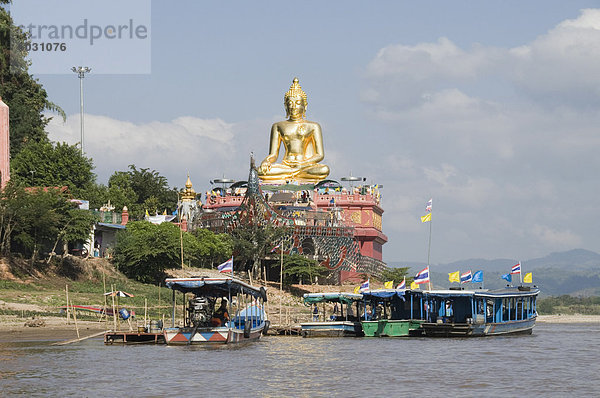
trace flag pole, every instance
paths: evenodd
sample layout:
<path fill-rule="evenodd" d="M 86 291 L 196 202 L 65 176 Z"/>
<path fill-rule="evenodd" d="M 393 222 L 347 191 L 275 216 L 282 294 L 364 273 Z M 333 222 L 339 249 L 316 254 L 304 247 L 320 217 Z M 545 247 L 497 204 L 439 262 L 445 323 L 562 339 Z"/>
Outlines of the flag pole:
<path fill-rule="evenodd" d="M 520 274 L 519 272 L 520 278 L 520 282 L 522 286 L 523 283 L 522 277 L 523 273 L 523 269 L 521 261 L 519 259 Z"/>
<path fill-rule="evenodd" d="M 430 227 L 429 234 L 428 253 L 428 258 L 427 262 L 429 282 L 428 283 L 428 289 L 431 290 L 431 279 L 430 260 L 430 251 L 431 245 L 432 225 L 432 218 L 431 216 L 429 222 Z"/>

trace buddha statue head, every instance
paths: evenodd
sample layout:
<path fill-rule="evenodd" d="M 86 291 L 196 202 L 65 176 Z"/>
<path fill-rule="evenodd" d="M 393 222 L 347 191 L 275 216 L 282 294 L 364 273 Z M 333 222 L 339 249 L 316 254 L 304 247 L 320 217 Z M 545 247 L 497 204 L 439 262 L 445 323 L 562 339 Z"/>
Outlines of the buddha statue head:
<path fill-rule="evenodd" d="M 307 105 L 307 96 L 300 86 L 298 78 L 294 78 L 291 86 L 289 90 L 285 93 L 284 98 L 284 104 L 286 111 L 286 117 L 292 120 L 300 120 L 305 118 L 305 116 Z"/>

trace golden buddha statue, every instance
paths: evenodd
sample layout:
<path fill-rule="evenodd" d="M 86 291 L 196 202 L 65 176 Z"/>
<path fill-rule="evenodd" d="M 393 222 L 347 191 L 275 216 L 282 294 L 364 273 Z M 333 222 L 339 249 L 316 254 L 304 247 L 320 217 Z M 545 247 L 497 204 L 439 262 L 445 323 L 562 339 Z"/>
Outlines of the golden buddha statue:
<path fill-rule="evenodd" d="M 295 180 L 301 182 L 317 182 L 326 178 L 329 173 L 329 167 L 318 163 L 324 159 L 324 152 L 321 128 L 319 124 L 305 119 L 307 104 L 307 95 L 302 89 L 297 78 L 295 78 L 289 90 L 285 93 L 284 98 L 287 120 L 274 123 L 271 129 L 269 153 L 258 168 L 259 179 L 269 182 Z M 282 143 L 285 151 L 281 163 L 275 163 L 279 155 L 279 150 Z"/>

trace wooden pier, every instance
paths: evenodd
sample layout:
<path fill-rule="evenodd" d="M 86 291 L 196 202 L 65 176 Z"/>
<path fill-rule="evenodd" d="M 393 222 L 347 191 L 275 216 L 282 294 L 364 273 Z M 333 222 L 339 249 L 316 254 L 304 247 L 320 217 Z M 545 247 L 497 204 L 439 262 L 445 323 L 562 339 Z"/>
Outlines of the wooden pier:
<path fill-rule="evenodd" d="M 108 345 L 117 344 L 165 344 L 164 334 L 162 332 L 158 333 L 134 332 L 124 332 L 120 331 L 116 332 L 112 331 L 107 331 L 104 335 L 104 343 Z"/>
<path fill-rule="evenodd" d="M 298 324 L 274 324 L 276 325 L 271 324 L 267 333 L 269 335 L 278 335 L 301 336 L 301 326 Z"/>

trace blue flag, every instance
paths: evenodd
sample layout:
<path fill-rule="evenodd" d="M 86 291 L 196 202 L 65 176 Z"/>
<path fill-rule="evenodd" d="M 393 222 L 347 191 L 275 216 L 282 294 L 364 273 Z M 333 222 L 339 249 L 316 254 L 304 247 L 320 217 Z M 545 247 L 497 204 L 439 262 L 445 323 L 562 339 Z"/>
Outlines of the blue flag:
<path fill-rule="evenodd" d="M 474 283 L 479 282 L 483 282 L 483 272 L 484 271 L 480 270 L 473 273 L 471 282 Z"/>
<path fill-rule="evenodd" d="M 509 282 L 512 282 L 512 278 L 511 274 L 505 274 L 501 276 L 502 278 L 503 279 L 504 279 Z"/>

